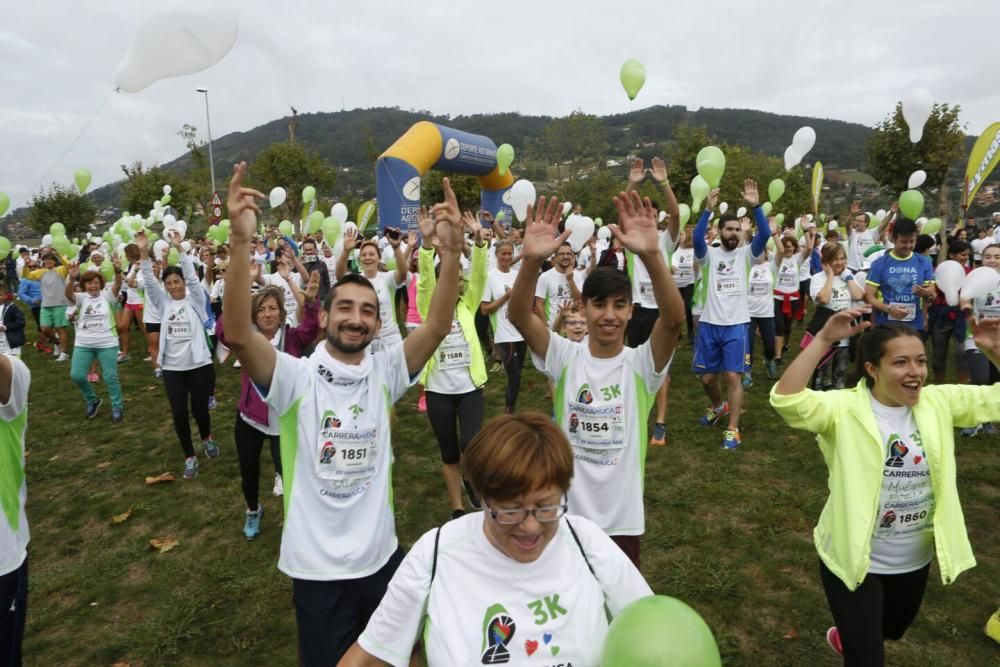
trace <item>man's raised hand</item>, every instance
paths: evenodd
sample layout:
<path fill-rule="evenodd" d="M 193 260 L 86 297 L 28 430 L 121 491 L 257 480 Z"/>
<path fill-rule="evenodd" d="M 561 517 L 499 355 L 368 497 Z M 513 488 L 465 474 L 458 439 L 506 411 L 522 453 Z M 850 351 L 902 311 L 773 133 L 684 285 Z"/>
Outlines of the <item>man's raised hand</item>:
<path fill-rule="evenodd" d="M 659 251 L 659 240 L 657 226 L 657 215 L 649 198 L 641 198 L 636 191 L 622 192 L 613 199 L 620 223 L 609 225 L 611 232 L 625 248 L 638 255 L 642 255 Z"/>
<path fill-rule="evenodd" d="M 227 208 L 230 221 L 230 233 L 234 241 L 249 241 L 255 232 L 257 225 L 257 215 L 261 211 L 254 199 L 265 199 L 265 195 L 257 190 L 243 186 L 243 181 L 246 175 L 247 167 L 245 160 L 233 166 L 233 175 L 230 181 L 227 199 Z"/>
<path fill-rule="evenodd" d="M 628 176 L 628 180 L 629 182 L 637 185 L 645 179 L 646 172 L 642 158 L 636 158 L 631 164 Z"/>
<path fill-rule="evenodd" d="M 661 184 L 667 182 L 668 178 L 668 170 L 663 160 L 657 156 L 652 159 L 652 165 L 650 173 L 654 181 Z"/>
<path fill-rule="evenodd" d="M 758 188 L 756 181 L 752 179 L 745 179 L 742 195 L 745 202 L 752 207 L 757 207 L 760 203 Z"/>

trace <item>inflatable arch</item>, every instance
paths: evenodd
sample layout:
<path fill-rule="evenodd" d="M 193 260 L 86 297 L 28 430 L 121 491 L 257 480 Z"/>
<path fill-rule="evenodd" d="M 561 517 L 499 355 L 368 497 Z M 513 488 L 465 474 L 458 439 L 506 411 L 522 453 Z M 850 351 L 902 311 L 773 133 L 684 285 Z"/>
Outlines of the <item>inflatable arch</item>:
<path fill-rule="evenodd" d="M 495 218 L 500 211 L 508 225 L 513 219 L 509 191 L 514 179 L 510 171 L 503 175 L 498 172 L 496 157 L 497 147 L 488 137 L 468 133 L 427 121 L 417 122 L 379 157 L 376 164 L 376 193 L 379 231 L 392 226 L 404 230 L 416 228 L 419 214 L 421 178 L 428 169 L 477 176 L 481 187 L 481 208 L 490 212 Z"/>

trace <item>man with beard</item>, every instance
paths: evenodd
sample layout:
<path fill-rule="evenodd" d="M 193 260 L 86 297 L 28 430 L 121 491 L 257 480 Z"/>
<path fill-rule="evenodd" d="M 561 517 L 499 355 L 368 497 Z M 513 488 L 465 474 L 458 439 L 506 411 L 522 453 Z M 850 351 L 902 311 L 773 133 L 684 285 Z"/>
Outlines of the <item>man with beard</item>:
<path fill-rule="evenodd" d="M 570 242 L 562 242 L 553 256 L 553 267 L 539 275 L 535 291 L 535 310 L 542 317 L 550 331 L 561 308 L 568 304 L 581 301 L 581 289 L 588 272 L 575 269 L 576 258 Z"/>
<path fill-rule="evenodd" d="M 705 241 L 710 213 L 715 207 L 719 192 L 717 188 L 710 192 L 705 208 L 693 232 L 695 258 L 702 268 L 702 288 L 704 292 L 704 303 L 696 338 L 693 371 L 699 375 L 711 404 L 699 422 L 704 426 L 712 426 L 729 414 L 729 423 L 723 439 L 723 448 L 734 449 L 740 445 L 739 421 L 743 400 L 742 376 L 747 364 L 748 350 L 747 338 L 750 319 L 748 308 L 748 275 L 753 264 L 765 249 L 770 233 L 769 224 L 760 204 L 756 182 L 748 178 L 744 184 L 743 198 L 752 209 L 758 226 L 750 246 L 739 246 L 742 231 L 740 222 L 732 213 L 721 216 L 718 223 L 720 247 L 709 247 Z M 728 389 L 728 402 L 723 400 L 718 376 L 721 372 L 724 376 Z"/>
<path fill-rule="evenodd" d="M 301 262 L 307 272 L 302 277 L 303 283 L 307 282 L 310 275 L 314 271 L 319 274 L 320 284 L 317 299 L 321 302 L 325 301 L 330 289 L 330 281 L 329 272 L 326 264 L 318 253 L 316 242 L 313 239 L 307 238 L 299 245 L 302 253 Z"/>
<path fill-rule="evenodd" d="M 362 632 L 403 555 L 396 538 L 392 505 L 390 409 L 406 391 L 449 331 L 460 282 L 458 258 L 463 246 L 462 224 L 456 199 L 447 178 L 444 183 L 445 202 L 433 208 L 441 262 L 440 275 L 424 322 L 403 341 L 372 354 L 368 348 L 380 325 L 377 291 L 364 276 L 349 273 L 332 286 L 319 317 L 326 339 L 308 359 L 297 359 L 275 350 L 268 340 L 251 326 L 249 276 L 250 240 L 257 225 L 259 192 L 243 186 L 246 164 L 235 165 L 228 196 L 232 253 L 225 307 L 225 334 L 234 352 L 281 427 L 285 515 L 278 568 L 293 579 L 300 665 L 334 665 Z"/>

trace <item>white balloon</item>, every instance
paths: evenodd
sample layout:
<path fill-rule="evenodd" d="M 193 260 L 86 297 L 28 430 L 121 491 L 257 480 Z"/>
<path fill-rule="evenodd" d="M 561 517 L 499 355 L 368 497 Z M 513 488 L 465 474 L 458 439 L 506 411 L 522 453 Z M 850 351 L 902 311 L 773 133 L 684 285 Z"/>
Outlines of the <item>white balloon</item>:
<path fill-rule="evenodd" d="M 164 185 L 162 189 L 164 195 L 170 195 L 172 191 L 171 185 L 167 184 L 169 185 Z"/>
<path fill-rule="evenodd" d="M 347 221 L 347 222 L 343 224 L 342 231 L 342 235 L 346 235 L 348 232 L 348 230 L 352 230 L 353 232 L 357 232 L 358 228 L 355 222 L 351 221 Z"/>
<path fill-rule="evenodd" d="M 916 170 L 910 176 L 908 182 L 908 188 L 911 189 L 919 188 L 926 181 L 927 175 L 924 170 Z"/>
<path fill-rule="evenodd" d="M 161 201 L 157 200 L 153 202 L 153 210 L 155 211 L 161 209 L 163 205 L 162 205 Z"/>
<path fill-rule="evenodd" d="M 935 281 L 938 288 L 944 293 L 948 305 L 953 306 L 957 306 L 959 302 L 959 292 L 965 278 L 965 273 L 964 268 L 959 262 L 952 260 L 946 260 L 938 265 L 935 271 Z"/>
<path fill-rule="evenodd" d="M 567 201 L 563 203 L 563 207 L 562 214 L 563 216 L 567 216 L 571 210 L 572 208 L 572 203 L 568 201 Z"/>
<path fill-rule="evenodd" d="M 807 214 L 806 217 L 809 222 L 812 222 L 814 218 L 813 214 Z"/>
<path fill-rule="evenodd" d="M 975 269 L 966 276 L 961 287 L 960 294 L 961 298 L 970 300 L 983 297 L 989 292 L 994 291 L 1000 286 L 1000 274 L 994 268 L 984 266 Z"/>
<path fill-rule="evenodd" d="M 720 215 L 724 215 L 728 210 L 729 206 L 727 202 L 722 202 L 719 206 L 719 211 Z"/>
<path fill-rule="evenodd" d="M 742 218 L 746 216 L 747 212 L 747 211 L 746 207 L 741 207 L 737 209 L 737 218 Z"/>
<path fill-rule="evenodd" d="M 665 219 L 667 215 L 666 211 L 662 210 L 661 210 L 658 215 L 658 221 L 662 223 Z"/>
<path fill-rule="evenodd" d="M 933 97 L 927 89 L 921 88 L 916 88 L 907 93 L 902 102 L 902 115 L 909 128 L 909 135 L 911 143 L 918 143 L 922 137 L 924 126 L 929 117 L 933 107 Z"/>
<path fill-rule="evenodd" d="M 171 226 L 173 226 L 176 222 L 176 218 L 172 215 L 168 214 L 164 215 L 162 221 L 165 228 Z"/>
<path fill-rule="evenodd" d="M 41 247 L 47 247 L 51 246 L 53 239 L 51 234 L 45 234 L 42 238 L 40 244 Z"/>
<path fill-rule="evenodd" d="M 786 171 L 799 164 L 803 156 L 798 153 L 794 145 L 791 145 L 786 148 L 784 155 L 784 162 Z"/>
<path fill-rule="evenodd" d="M 837 230 L 838 228 L 838 222 L 835 220 L 831 220 L 828 225 L 828 229 L 831 230 Z"/>
<path fill-rule="evenodd" d="M 536 193 L 535 186 L 529 181 L 525 179 L 521 179 L 514 183 L 510 190 L 511 196 L 511 204 L 516 216 L 520 222 L 524 222 L 526 218 L 528 206 L 534 204 L 536 200 Z"/>
<path fill-rule="evenodd" d="M 803 126 L 794 134 L 792 144 L 800 160 L 814 147 L 816 139 L 816 134 L 813 128 L 807 126 Z"/>
<path fill-rule="evenodd" d="M 336 218 L 342 222 L 346 222 L 349 214 L 347 206 L 345 204 L 338 202 L 332 206 L 330 217 Z"/>
<path fill-rule="evenodd" d="M 153 245 L 153 256 L 158 259 L 162 259 L 163 254 L 169 250 L 169 243 L 162 239 L 158 239 Z"/>
<path fill-rule="evenodd" d="M 191 246 L 190 242 L 185 240 L 180 245 L 181 250 L 186 253 L 190 252 L 192 246 Z"/>
<path fill-rule="evenodd" d="M 610 228 L 606 226 L 603 226 L 598 229 L 596 233 L 598 239 L 604 241 L 608 240 L 611 236 L 611 232 Z"/>
<path fill-rule="evenodd" d="M 274 187 L 269 194 L 269 201 L 271 208 L 275 208 L 283 204 L 286 199 L 287 194 L 283 187 Z"/>
<path fill-rule="evenodd" d="M 226 55 L 235 43 L 239 30 L 237 14 L 229 7 L 217 6 L 166 10 L 153 14 L 141 23 L 133 36 L 128 52 L 119 65 L 115 75 L 115 86 L 123 92 L 137 93 L 158 80 L 195 73 L 214 65 Z"/>
<path fill-rule="evenodd" d="M 579 252 L 591 238 L 593 236 L 596 226 L 592 218 L 582 216 L 578 216 L 570 235 L 569 240 L 574 252 Z"/>
<path fill-rule="evenodd" d="M 880 222 L 885 217 L 886 213 L 887 212 L 883 209 L 879 209 L 874 215 L 875 218 Z"/>

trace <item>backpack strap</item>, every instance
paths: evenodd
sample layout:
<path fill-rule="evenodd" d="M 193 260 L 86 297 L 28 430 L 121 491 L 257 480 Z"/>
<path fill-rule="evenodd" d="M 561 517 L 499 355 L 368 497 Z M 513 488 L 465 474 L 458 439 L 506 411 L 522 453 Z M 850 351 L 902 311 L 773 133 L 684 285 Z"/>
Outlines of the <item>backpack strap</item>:
<path fill-rule="evenodd" d="M 441 527 L 439 526 L 436 531 L 435 536 L 434 544 L 432 565 L 430 583 L 429 581 L 428 591 L 429 593 L 430 587 L 433 583 L 436 573 Z"/>
<path fill-rule="evenodd" d="M 610 623 L 613 617 L 607 604 L 607 597 L 600 580 L 597 576 L 595 571 L 590 561 L 574 528 L 569 520 L 564 519 L 578 548 L 588 568 L 595 580 L 601 588 L 604 599 L 604 608 L 607 620 Z"/>

